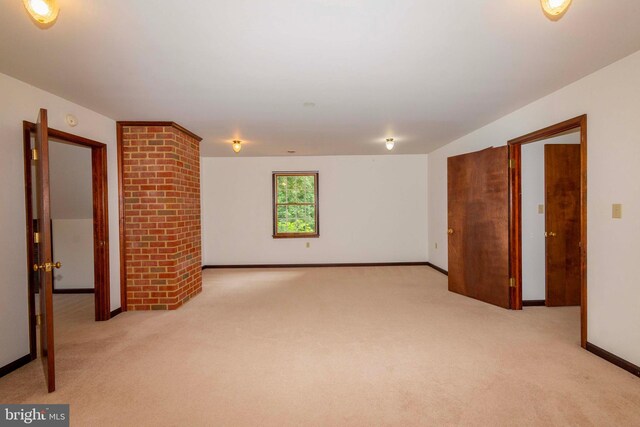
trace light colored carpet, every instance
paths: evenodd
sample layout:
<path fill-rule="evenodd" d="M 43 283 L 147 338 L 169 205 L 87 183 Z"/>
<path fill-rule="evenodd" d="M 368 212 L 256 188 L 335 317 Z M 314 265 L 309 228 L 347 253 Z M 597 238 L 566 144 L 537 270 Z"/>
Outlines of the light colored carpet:
<path fill-rule="evenodd" d="M 640 379 L 579 348 L 579 309 L 534 307 L 518 312 L 501 309 L 447 292 L 446 277 L 427 267 L 380 267 L 372 268 L 344 268 L 205 270 L 203 293 L 175 312 L 125 313 L 103 324 L 94 322 L 91 295 L 57 295 L 57 392 L 47 395 L 40 364 L 37 360 L 0 380 L 0 403 L 70 403 L 72 426 L 97 426 L 320 425 L 324 426 L 423 425 L 565 425 L 624 426 L 640 425 Z"/>

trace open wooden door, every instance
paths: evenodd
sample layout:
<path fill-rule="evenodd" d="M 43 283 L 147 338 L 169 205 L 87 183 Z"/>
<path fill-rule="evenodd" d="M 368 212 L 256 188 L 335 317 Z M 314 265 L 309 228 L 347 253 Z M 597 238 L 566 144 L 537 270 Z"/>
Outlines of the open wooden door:
<path fill-rule="evenodd" d="M 41 355 L 49 393 L 55 391 L 55 366 L 53 320 L 52 275 L 52 269 L 61 267 L 59 263 L 54 264 L 52 259 L 50 217 L 49 164 L 49 151 L 47 110 L 40 109 L 36 127 L 35 150 L 32 157 L 35 165 L 35 175 L 34 186 L 36 193 L 36 213 L 38 233 L 33 242 L 38 246 L 37 255 L 33 269 L 38 272 L 37 277 L 37 286 L 39 294 L 40 310 L 40 333 Z"/>
<path fill-rule="evenodd" d="M 506 308 L 510 307 L 509 261 L 508 148 L 504 146 L 448 158 L 448 268 L 449 290 L 463 295 Z"/>
<path fill-rule="evenodd" d="M 580 205 L 581 186 L 580 163 L 580 144 L 550 144 L 544 146 L 545 170 L 545 194 L 546 214 L 545 218 L 546 256 L 546 306 L 563 306 L 580 305 L 581 297 L 581 259 L 580 246 L 581 220 Z"/>

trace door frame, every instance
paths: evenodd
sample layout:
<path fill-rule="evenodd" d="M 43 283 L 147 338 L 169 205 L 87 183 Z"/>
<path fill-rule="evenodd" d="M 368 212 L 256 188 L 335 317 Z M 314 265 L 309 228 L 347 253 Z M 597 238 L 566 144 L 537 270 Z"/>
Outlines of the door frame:
<path fill-rule="evenodd" d="M 93 230 L 94 252 L 95 321 L 105 321 L 110 319 L 110 293 L 109 248 L 108 201 L 107 164 L 107 144 L 51 128 L 48 128 L 48 135 L 50 139 L 91 148 L 92 176 Z M 29 297 L 28 307 L 29 313 L 30 343 L 30 351 L 32 359 L 37 357 L 36 347 L 35 286 L 31 272 L 31 267 L 34 263 L 34 256 L 32 244 L 33 238 L 33 228 L 32 183 L 30 170 L 31 166 L 31 136 L 35 133 L 36 125 L 28 121 L 23 121 L 23 138 L 24 160 L 27 254 L 28 283 Z"/>
<path fill-rule="evenodd" d="M 511 307 L 516 310 L 522 310 L 522 211 L 521 188 L 521 145 L 540 141 L 578 128 L 580 132 L 580 226 L 581 249 L 580 253 L 581 295 L 581 346 L 586 349 L 587 339 L 587 114 L 579 116 L 533 132 L 508 141 L 510 165 L 509 182 L 509 208 L 510 276 L 515 279 L 515 287 L 511 287 Z"/>

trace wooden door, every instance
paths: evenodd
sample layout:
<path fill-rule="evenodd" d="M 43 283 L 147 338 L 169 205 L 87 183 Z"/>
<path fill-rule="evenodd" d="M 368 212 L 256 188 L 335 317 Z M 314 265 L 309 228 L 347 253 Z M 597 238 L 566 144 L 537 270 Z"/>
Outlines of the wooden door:
<path fill-rule="evenodd" d="M 49 165 L 49 151 L 47 110 L 41 109 L 37 120 L 35 138 L 35 149 L 37 154 L 33 157 L 35 161 L 35 175 L 34 186 L 36 193 L 36 216 L 38 224 L 37 254 L 36 263 L 33 267 L 37 272 L 37 285 L 39 294 L 40 310 L 40 334 L 41 354 L 48 391 L 52 393 L 55 389 L 55 361 L 53 323 L 52 271 L 55 267 L 52 260 L 50 216 Z"/>
<path fill-rule="evenodd" d="M 509 266 L 508 189 L 508 148 L 504 146 L 448 158 L 448 250 L 449 290 L 479 300 L 506 308 L 510 308 Z"/>
<path fill-rule="evenodd" d="M 580 218 L 580 144 L 567 144 L 553 145 L 545 145 L 545 193 L 546 215 L 545 219 L 546 241 L 546 306 L 563 306 L 580 305 L 581 292 L 580 287 L 581 276 L 580 259 L 580 233 L 581 229 Z"/>

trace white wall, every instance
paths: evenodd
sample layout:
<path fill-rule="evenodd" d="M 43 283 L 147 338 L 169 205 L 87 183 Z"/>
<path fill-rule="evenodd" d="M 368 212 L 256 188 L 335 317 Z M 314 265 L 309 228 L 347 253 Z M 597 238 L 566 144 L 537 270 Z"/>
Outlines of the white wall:
<path fill-rule="evenodd" d="M 588 115 L 588 341 L 636 364 L 640 364 L 640 287 L 637 282 L 640 275 L 640 238 L 640 134 L 637 122 L 640 115 L 640 51 L 457 140 L 429 154 L 429 235 L 431 240 L 429 254 L 430 262 L 447 269 L 447 203 L 446 160 L 449 156 L 493 146 L 503 145 L 510 139 L 584 113 Z M 623 218 L 618 220 L 611 219 L 611 203 L 623 203 Z"/>
<path fill-rule="evenodd" d="M 522 300 L 545 300 L 546 296 L 545 259 L 545 213 L 538 213 L 538 205 L 544 205 L 545 201 L 544 192 L 544 142 L 538 142 L 522 146 L 521 158 L 522 170 L 521 182 L 522 222 Z"/>
<path fill-rule="evenodd" d="M 522 294 L 523 300 L 544 300 L 546 296 L 545 256 L 546 248 L 544 233 L 545 229 L 545 215 L 544 154 L 544 146 L 552 144 L 580 144 L 580 132 L 574 132 L 533 143 L 523 145 L 521 155 L 522 173 L 521 182 L 522 220 Z M 538 205 L 543 205 L 543 213 L 538 212 Z"/>
<path fill-rule="evenodd" d="M 63 264 L 62 268 L 54 272 L 55 281 L 54 285 L 55 289 L 63 289 L 94 288 L 93 217 L 92 176 L 92 169 L 91 148 L 51 141 L 50 146 L 50 187 L 53 246 L 54 261 L 61 260 Z"/>
<path fill-rule="evenodd" d="M 79 289 L 94 288 L 93 231 L 93 218 L 88 219 L 52 219 L 54 261 L 62 260 L 62 268 L 54 271 L 55 289 Z"/>
<path fill-rule="evenodd" d="M 258 158 L 202 158 L 202 215 L 204 264 L 233 264 L 413 262 L 427 261 L 427 155 L 388 155 L 381 156 L 264 157 Z M 308 239 L 272 239 L 272 171 L 303 171 L 319 170 L 320 237 Z M 305 248 L 305 242 L 310 242 L 310 248 Z"/>
<path fill-rule="evenodd" d="M 5 75 L 0 74 L 0 139 L 3 149 L 0 162 L 2 188 L 0 208 L 0 227 L 3 233 L 0 249 L 0 323 L 0 367 L 29 353 L 28 336 L 27 281 L 24 182 L 22 132 L 22 120 L 35 121 L 40 107 L 48 109 L 51 127 L 87 137 L 108 144 L 108 164 L 111 300 L 111 310 L 120 306 L 118 223 L 117 167 L 115 121 L 68 101 Z M 79 120 L 78 126 L 72 129 L 65 124 L 66 113 L 73 113 Z"/>
<path fill-rule="evenodd" d="M 50 143 L 50 181 L 51 217 L 55 219 L 86 219 L 93 218 L 92 175 L 91 148 L 63 143 L 53 140 Z"/>

